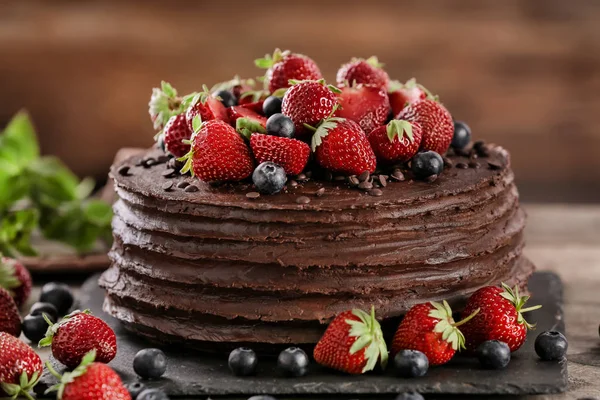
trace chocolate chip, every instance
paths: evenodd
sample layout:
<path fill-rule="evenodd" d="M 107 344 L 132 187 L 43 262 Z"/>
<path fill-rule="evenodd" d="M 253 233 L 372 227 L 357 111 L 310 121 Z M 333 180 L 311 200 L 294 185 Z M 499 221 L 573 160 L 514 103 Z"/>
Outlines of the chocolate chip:
<path fill-rule="evenodd" d="M 196 192 L 200 189 L 197 186 L 193 185 L 189 185 L 183 190 L 186 192 Z"/>
<path fill-rule="evenodd" d="M 311 199 L 305 196 L 301 196 L 296 199 L 296 203 L 301 204 L 306 204 L 310 203 Z"/>
<path fill-rule="evenodd" d="M 370 175 L 369 171 L 365 171 L 359 175 L 358 178 L 360 182 L 364 182 L 368 180 L 370 176 Z"/>
<path fill-rule="evenodd" d="M 380 189 L 373 189 L 369 191 L 368 194 L 372 196 L 378 197 L 383 195 L 383 191 Z"/>
<path fill-rule="evenodd" d="M 294 180 L 290 180 L 288 183 L 289 186 L 292 187 L 296 187 L 298 186 L 298 182 L 297 182 Z"/>
<path fill-rule="evenodd" d="M 130 175 L 130 166 L 126 165 L 122 165 L 124 166 L 119 167 L 117 172 L 121 175 L 123 176 L 127 176 Z"/>
<path fill-rule="evenodd" d="M 359 185 L 360 181 L 358 179 L 355 175 L 353 175 L 348 178 L 348 180 L 350 185 L 354 187 Z"/>
<path fill-rule="evenodd" d="M 480 157 L 489 157 L 490 153 L 490 149 L 488 145 L 486 145 L 484 141 L 476 141 L 473 146 L 473 148 Z"/>
<path fill-rule="evenodd" d="M 171 188 L 172 190 L 174 184 L 173 181 L 168 181 L 162 185 L 162 189 L 165 191 L 171 191 Z"/>
<path fill-rule="evenodd" d="M 165 177 L 172 177 L 175 173 L 176 171 L 174 169 L 168 168 L 162 172 L 162 176 Z"/>
<path fill-rule="evenodd" d="M 458 156 L 468 157 L 470 153 L 468 150 L 464 149 L 455 149 L 455 154 Z"/>
<path fill-rule="evenodd" d="M 260 193 L 256 192 L 248 192 L 247 194 L 246 192 L 246 197 L 250 199 L 256 199 L 260 197 Z"/>
<path fill-rule="evenodd" d="M 318 189 L 315 194 L 317 197 L 321 197 L 325 194 L 325 190 L 327 190 L 323 187 L 319 189 Z"/>
<path fill-rule="evenodd" d="M 149 168 L 154 165 L 156 164 L 156 160 L 152 157 L 148 157 L 143 160 L 142 165 L 145 168 Z"/>
<path fill-rule="evenodd" d="M 332 181 L 333 179 L 333 175 L 330 171 L 326 171 L 324 175 L 324 179 L 327 181 Z"/>
<path fill-rule="evenodd" d="M 160 164 L 165 163 L 167 163 L 170 159 L 169 157 L 165 155 L 162 155 L 158 157 L 156 162 Z"/>
<path fill-rule="evenodd" d="M 396 170 L 392 173 L 391 178 L 397 181 L 404 181 L 405 179 L 405 177 L 403 173 L 399 170 Z"/>
<path fill-rule="evenodd" d="M 500 162 L 492 161 L 488 161 L 488 165 L 490 169 L 494 170 L 498 170 L 503 168 L 503 166 Z"/>
<path fill-rule="evenodd" d="M 307 178 L 306 174 L 302 173 L 298 175 L 297 175 L 296 179 L 299 181 L 303 181 L 308 179 Z"/>
<path fill-rule="evenodd" d="M 312 171 L 307 171 L 305 174 L 306 178 L 311 178 L 313 173 Z"/>
<path fill-rule="evenodd" d="M 430 183 L 434 182 L 438 179 L 438 175 L 434 174 L 435 175 L 432 175 L 426 178 L 426 181 Z"/>
<path fill-rule="evenodd" d="M 186 181 L 182 181 L 177 184 L 177 188 L 185 189 L 186 187 L 190 185 L 190 183 Z"/>
<path fill-rule="evenodd" d="M 468 165 L 466 163 L 460 162 L 456 164 L 456 168 L 463 169 L 467 169 L 468 167 Z"/>
<path fill-rule="evenodd" d="M 470 161 L 472 162 L 469 162 L 468 166 L 471 168 L 477 169 L 481 167 L 481 164 L 480 163 L 475 161 Z"/>
<path fill-rule="evenodd" d="M 379 175 L 379 182 L 382 187 L 386 187 L 387 185 L 387 180 L 385 176 L 383 175 Z"/>
<path fill-rule="evenodd" d="M 447 168 L 452 168 L 454 165 L 453 161 L 446 157 L 443 157 L 444 167 Z"/>
<path fill-rule="evenodd" d="M 362 181 L 358 186 L 359 189 L 368 190 L 372 189 L 373 188 L 373 184 L 371 182 L 367 181 Z"/>
<path fill-rule="evenodd" d="M 342 175 L 338 175 L 334 177 L 334 180 L 339 182 L 344 181 L 346 180 L 346 176 Z"/>
<path fill-rule="evenodd" d="M 171 168 L 176 170 L 177 171 L 181 170 L 185 164 L 184 162 L 180 161 L 175 158 L 172 158 L 168 160 L 167 165 L 166 163 L 167 168 Z"/>

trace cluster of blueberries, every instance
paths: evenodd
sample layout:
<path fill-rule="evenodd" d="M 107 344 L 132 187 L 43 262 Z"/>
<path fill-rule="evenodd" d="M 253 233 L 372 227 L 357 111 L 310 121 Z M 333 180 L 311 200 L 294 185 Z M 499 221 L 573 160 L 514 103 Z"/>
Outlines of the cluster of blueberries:
<path fill-rule="evenodd" d="M 24 317 L 22 324 L 22 331 L 25 337 L 33 343 L 37 343 L 45 337 L 50 322 L 54 323 L 68 313 L 74 302 L 74 297 L 72 292 L 68 285 L 62 283 L 52 282 L 44 285 L 42 288 L 39 301 L 33 304 L 30 309 L 29 314 Z"/>

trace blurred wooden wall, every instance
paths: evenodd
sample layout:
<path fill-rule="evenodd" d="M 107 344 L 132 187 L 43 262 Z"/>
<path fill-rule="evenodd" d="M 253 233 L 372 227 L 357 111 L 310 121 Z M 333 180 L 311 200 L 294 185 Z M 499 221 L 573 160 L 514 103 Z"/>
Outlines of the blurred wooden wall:
<path fill-rule="evenodd" d="M 0 0 L 0 124 L 4 124 L 13 113 L 25 106 L 36 119 L 44 152 L 59 155 L 79 173 L 103 178 L 115 151 L 122 146 L 150 146 L 153 134 L 146 110 L 151 88 L 164 78 L 184 92 L 230 78 L 235 74 L 254 76 L 260 74 L 251 61 L 276 47 L 287 48 L 312 56 L 331 80 L 339 65 L 353 56 L 379 55 L 391 76 L 403 80 L 414 76 L 439 95 L 457 119 L 468 121 L 477 137 L 502 144 L 510 150 L 525 199 L 540 201 L 600 201 L 600 0 L 542 0 L 296 1 L 58 1 Z"/>

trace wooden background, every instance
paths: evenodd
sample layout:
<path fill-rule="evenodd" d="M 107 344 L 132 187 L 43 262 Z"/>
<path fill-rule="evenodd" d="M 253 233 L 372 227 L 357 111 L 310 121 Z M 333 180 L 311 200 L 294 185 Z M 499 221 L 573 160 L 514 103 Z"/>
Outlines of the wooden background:
<path fill-rule="evenodd" d="M 4 124 L 13 113 L 24 107 L 30 110 L 38 126 L 44 152 L 57 154 L 79 173 L 103 178 L 116 150 L 123 146 L 150 146 L 153 134 L 146 110 L 151 88 L 164 78 L 184 92 L 230 78 L 235 74 L 254 76 L 260 74 L 251 61 L 279 46 L 312 56 L 319 64 L 326 77 L 333 79 L 339 65 L 353 56 L 379 55 L 391 76 L 403 80 L 414 76 L 439 95 L 457 119 L 468 120 L 477 137 L 502 144 L 511 151 L 523 198 L 534 201 L 600 201 L 600 0 L 542 0 L 296 1 L 116 1 L 54 1 L 0 0 L 0 124 Z"/>

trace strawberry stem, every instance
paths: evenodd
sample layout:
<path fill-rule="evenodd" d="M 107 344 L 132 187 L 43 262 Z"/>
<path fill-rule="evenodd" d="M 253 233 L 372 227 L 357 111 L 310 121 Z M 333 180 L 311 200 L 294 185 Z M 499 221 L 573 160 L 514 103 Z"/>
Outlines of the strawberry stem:
<path fill-rule="evenodd" d="M 540 309 L 542 308 L 542 305 L 537 305 L 535 306 L 534 306 L 526 308 L 519 310 L 520 313 L 524 313 Z"/>
<path fill-rule="evenodd" d="M 53 367 L 49 361 L 46 361 L 45 365 L 49 372 L 55 377 L 60 380 L 62 377 Z"/>
<path fill-rule="evenodd" d="M 467 317 L 464 319 L 458 322 L 451 324 L 454 327 L 458 327 L 468 322 L 474 318 L 480 311 L 479 307 L 478 309 L 477 309 Z"/>
<path fill-rule="evenodd" d="M 317 130 L 318 129 L 308 124 L 304 123 L 303 126 L 307 129 L 313 132 L 316 132 Z"/>

